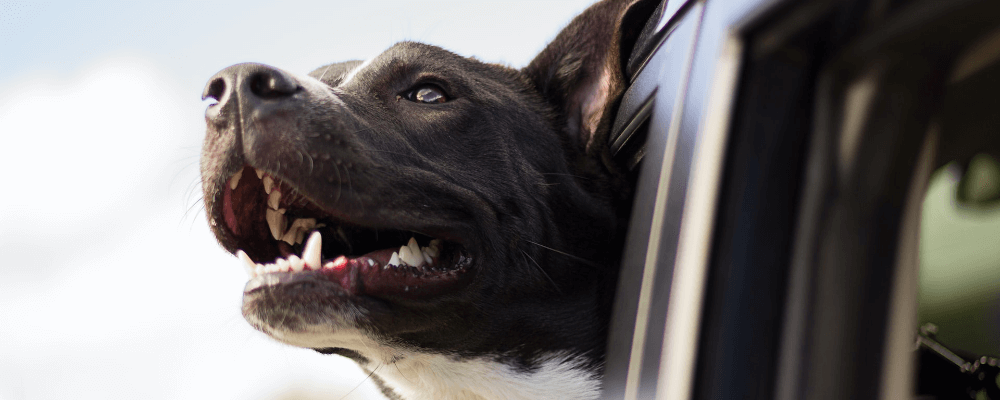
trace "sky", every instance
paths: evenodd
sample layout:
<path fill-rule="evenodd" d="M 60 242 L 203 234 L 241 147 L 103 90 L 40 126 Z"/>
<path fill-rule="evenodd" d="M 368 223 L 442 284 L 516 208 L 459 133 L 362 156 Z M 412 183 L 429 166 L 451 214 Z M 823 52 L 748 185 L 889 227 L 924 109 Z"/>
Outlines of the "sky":
<path fill-rule="evenodd" d="M 278 344 L 250 328 L 238 312 L 246 276 L 235 258 L 220 249 L 207 228 L 200 197 L 198 162 L 206 103 L 199 99 L 205 82 L 216 72 L 237 62 L 261 62 L 300 74 L 334 61 L 369 58 L 401 39 L 421 41 L 491 62 L 523 67 L 589 0 L 317 2 L 97 1 L 0 1 L 0 169 L 6 173 L 0 197 L 0 349 L 0 400 L 57 399 L 370 399 L 377 395 L 366 377 L 351 361 Z M 941 213 L 928 213 L 924 223 L 930 250 L 922 280 L 922 305 L 938 323 L 955 313 L 955 293 L 995 300 L 996 292 L 981 283 L 1000 280 L 995 260 L 1000 258 L 1000 216 L 965 214 L 951 205 L 955 179 L 943 179 L 931 190 L 929 203 Z M 996 341 L 970 342 L 969 350 L 992 349 Z M 970 327 L 966 318 L 941 335 Z M 969 274 L 952 274 L 957 265 L 970 265 Z M 995 314 L 995 305 L 984 306 L 978 316 Z"/>
<path fill-rule="evenodd" d="M 318 2 L 257 2 L 13 1 L 0 0 L 0 170 L 5 171 L 5 186 L 0 195 L 0 333 L 0 400 L 55 399 L 365 399 L 374 397 L 374 387 L 351 361 L 279 344 L 248 327 L 238 311 L 246 276 L 236 259 L 219 248 L 206 226 L 198 174 L 198 158 L 204 130 L 202 88 L 209 77 L 229 65 L 253 60 L 301 74 L 330 62 L 371 57 L 399 40 L 414 40 L 438 45 L 463 55 L 519 67 L 525 65 L 590 0 Z"/>

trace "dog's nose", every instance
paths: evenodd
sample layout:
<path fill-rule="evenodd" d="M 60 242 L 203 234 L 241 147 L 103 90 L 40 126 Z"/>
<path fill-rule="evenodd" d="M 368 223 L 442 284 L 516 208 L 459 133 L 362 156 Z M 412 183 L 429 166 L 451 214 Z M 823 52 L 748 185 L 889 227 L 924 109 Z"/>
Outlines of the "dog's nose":
<path fill-rule="evenodd" d="M 203 92 L 202 96 L 203 100 L 210 98 L 218 101 L 206 110 L 206 119 L 211 123 L 220 126 L 228 125 L 231 119 L 241 114 L 236 108 L 246 111 L 259 108 L 263 104 L 269 102 L 280 101 L 292 96 L 301 89 L 295 78 L 279 69 L 262 64 L 252 63 L 245 63 L 231 66 L 217 73 L 210 79 Z"/>

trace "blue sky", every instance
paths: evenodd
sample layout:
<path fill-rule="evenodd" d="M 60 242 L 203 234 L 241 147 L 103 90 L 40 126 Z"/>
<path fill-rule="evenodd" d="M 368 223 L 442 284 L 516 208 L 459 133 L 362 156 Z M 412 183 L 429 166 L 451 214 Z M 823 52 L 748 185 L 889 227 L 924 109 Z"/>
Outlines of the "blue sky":
<path fill-rule="evenodd" d="M 268 63 L 301 74 L 328 62 L 371 57 L 398 40 L 419 40 L 487 61 L 523 67 L 590 0 L 488 2 L 469 1 L 373 2 L 242 2 L 24 1 L 0 0 L 0 168 L 6 172 L 0 218 L 0 321 L 0 400 L 43 399 L 282 399 L 341 398 L 365 379 L 351 362 L 277 344 L 251 329 L 239 314 L 240 295 L 246 278 L 235 258 L 219 250 L 207 229 L 198 197 L 197 161 L 204 128 L 201 92 L 206 79 L 230 64 L 249 61 Z M 345 399 L 371 399 L 373 387 L 366 382 Z"/>

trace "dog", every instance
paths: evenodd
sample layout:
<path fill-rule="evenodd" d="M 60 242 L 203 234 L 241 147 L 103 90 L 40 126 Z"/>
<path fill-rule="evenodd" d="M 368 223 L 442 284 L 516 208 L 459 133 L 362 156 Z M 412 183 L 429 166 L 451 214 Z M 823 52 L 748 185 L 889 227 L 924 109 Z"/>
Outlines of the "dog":
<path fill-rule="evenodd" d="M 210 78 L 202 97 L 215 100 L 206 111 L 207 130 L 200 163 L 208 222 L 220 245 L 244 262 L 250 279 L 244 290 L 242 313 L 252 326 L 282 343 L 354 359 L 390 399 L 591 399 L 599 397 L 607 334 L 631 191 L 607 148 L 609 129 L 625 85 L 623 61 L 654 1 L 603 0 L 576 17 L 528 66 L 518 69 L 465 58 L 426 43 L 400 42 L 370 60 L 329 64 L 302 76 L 261 64 L 235 64 Z"/>

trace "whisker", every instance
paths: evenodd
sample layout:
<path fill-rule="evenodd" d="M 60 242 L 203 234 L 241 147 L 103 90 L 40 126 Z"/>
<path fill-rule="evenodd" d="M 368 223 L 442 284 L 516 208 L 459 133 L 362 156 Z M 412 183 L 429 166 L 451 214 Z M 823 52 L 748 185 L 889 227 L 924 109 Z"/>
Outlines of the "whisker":
<path fill-rule="evenodd" d="M 400 376 L 402 377 L 412 384 L 414 382 L 410 380 L 401 372 L 401 371 L 398 366 L 398 361 L 399 361 L 398 357 L 394 357 L 392 363 L 395 367 Z"/>
<path fill-rule="evenodd" d="M 374 149 L 369 149 L 365 151 L 374 152 L 376 152 L 390 154 L 399 156 L 410 157 L 415 157 L 415 155 L 411 153 L 399 153 L 390 151 Z"/>
<path fill-rule="evenodd" d="M 535 245 L 554 252 L 576 260 L 596 268 L 602 268 L 603 266 L 586 259 L 555 249 L 526 239 L 524 241 Z"/>
<path fill-rule="evenodd" d="M 331 67 L 333 65 L 328 65 L 324 70 L 322 74 L 321 75 L 318 80 L 321 81 L 322 81 L 323 77 L 325 77 L 325 76 Z"/>
<path fill-rule="evenodd" d="M 556 283 L 540 265 L 529 255 L 525 251 L 518 249 L 522 254 L 522 256 L 526 257 L 530 260 L 552 285 L 559 294 L 562 295 L 562 292 Z"/>
<path fill-rule="evenodd" d="M 364 380 L 363 380 L 350 391 L 340 398 L 339 400 L 343 400 L 344 399 L 356 390 L 363 384 L 370 379 L 373 374 L 380 368 L 385 364 L 380 364 L 370 372 Z"/>
<path fill-rule="evenodd" d="M 541 173 L 541 175 L 555 175 L 568 176 L 576 178 L 588 180 L 592 180 L 592 178 L 587 177 L 579 175 L 567 173 Z"/>

